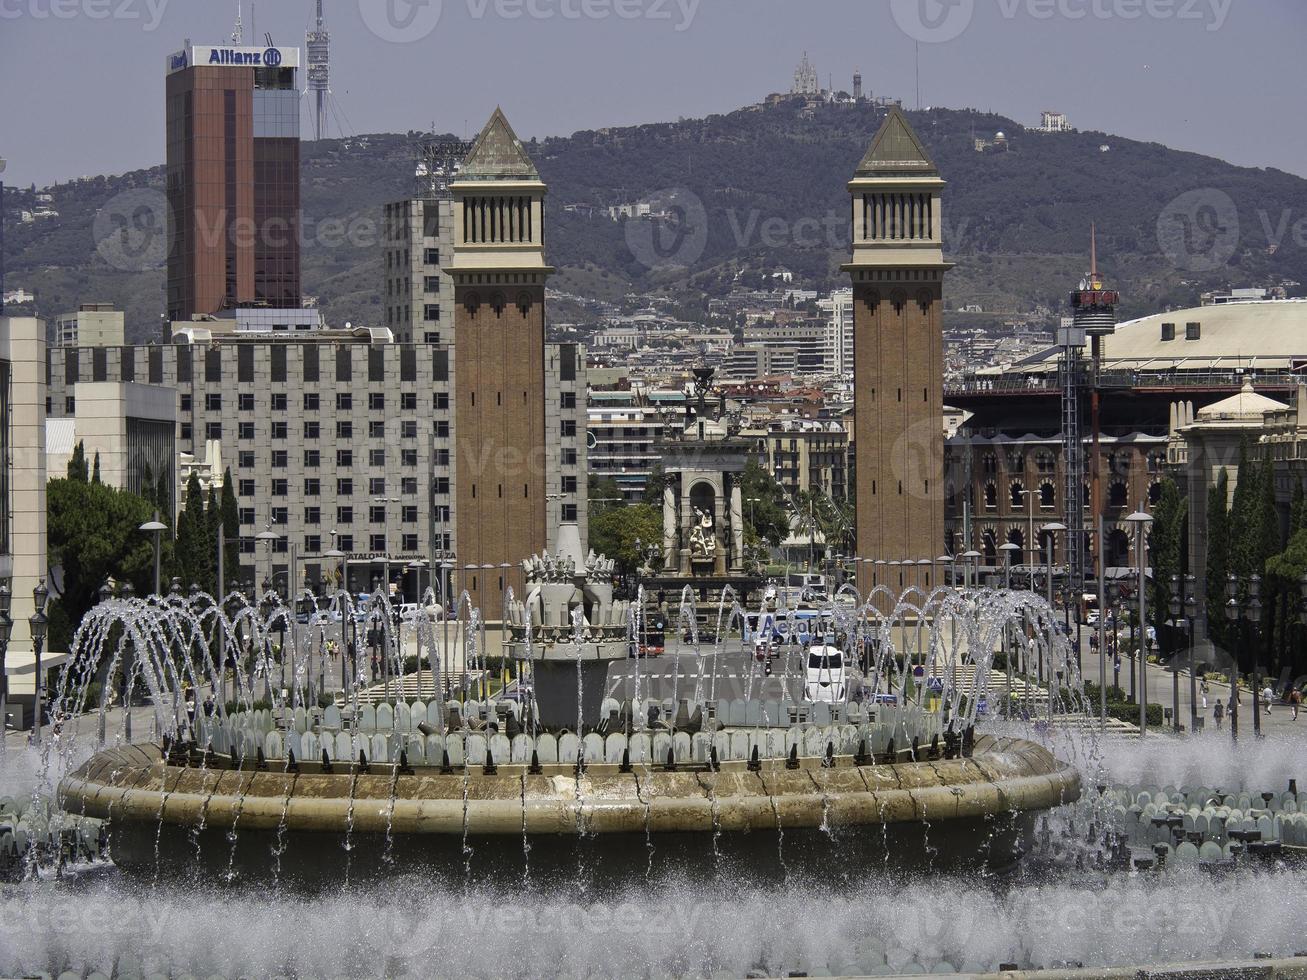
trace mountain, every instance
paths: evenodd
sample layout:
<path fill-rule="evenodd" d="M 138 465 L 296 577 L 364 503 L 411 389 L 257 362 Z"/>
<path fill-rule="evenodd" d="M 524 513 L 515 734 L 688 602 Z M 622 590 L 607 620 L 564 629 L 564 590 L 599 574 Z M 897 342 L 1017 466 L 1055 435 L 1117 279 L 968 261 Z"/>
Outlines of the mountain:
<path fill-rule="evenodd" d="M 1041 133 L 999 116 L 967 110 L 932 109 L 907 114 L 949 184 L 944 195 L 946 256 L 958 264 L 946 281 L 946 306 L 977 304 L 996 316 L 1060 307 L 1085 270 L 1090 223 L 1098 227 L 1100 266 L 1124 295 L 1123 316 L 1194 303 L 1203 289 L 1294 281 L 1304 258 L 1291 224 L 1307 194 L 1307 180 L 1278 170 L 1237 167 L 1209 157 L 1093 132 Z M 615 301 L 629 294 L 666 293 L 690 316 L 737 283 L 756 285 L 781 267 L 793 273 L 793 286 L 826 289 L 842 286 L 850 207 L 845 186 L 884 114 L 869 104 L 814 106 L 788 99 L 709 118 L 591 131 L 533 142 L 527 146 L 549 187 L 547 254 L 559 271 L 552 285 L 562 293 Z M 124 212 L 122 201 L 157 201 L 164 174 L 158 167 L 114 177 L 95 177 L 47 189 L 60 216 L 19 225 L 16 211 L 36 205 L 33 189 L 5 188 L 7 284 L 35 291 L 40 315 L 53 316 L 86 301 L 110 301 L 127 309 L 130 338 L 155 337 L 162 300 L 163 270 L 145 260 L 162 253 L 158 247 L 135 263 L 96 243 L 107 234 L 158 235 L 158 214 Z M 380 218 L 383 203 L 411 192 L 417 133 L 371 135 L 303 143 L 304 289 L 318 298 L 331 323 L 381 321 Z M 647 202 L 656 216 L 610 221 L 609 206 Z M 999 131 L 1006 135 L 1006 150 L 992 146 Z M 659 215 L 689 215 L 683 226 Z M 569 317 L 581 306 L 561 305 Z M 977 137 L 991 144 L 978 153 Z"/>

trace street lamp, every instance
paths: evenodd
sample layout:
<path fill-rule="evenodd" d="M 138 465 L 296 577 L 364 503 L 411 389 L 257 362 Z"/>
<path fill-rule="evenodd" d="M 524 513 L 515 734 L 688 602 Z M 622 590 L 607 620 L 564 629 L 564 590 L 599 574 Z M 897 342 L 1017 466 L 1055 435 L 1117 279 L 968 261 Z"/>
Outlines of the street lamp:
<path fill-rule="evenodd" d="M 6 667 L 7 649 L 13 626 L 11 615 L 12 594 L 7 584 L 0 584 L 0 753 L 4 752 L 8 722 L 8 683 Z"/>
<path fill-rule="evenodd" d="M 34 706 L 35 710 L 34 729 L 34 741 L 39 744 L 41 740 L 42 708 L 42 692 L 43 686 L 41 654 L 48 627 L 48 620 L 45 612 L 48 590 L 42 577 L 33 591 L 34 611 L 29 620 L 29 625 L 34 649 Z"/>
<path fill-rule="evenodd" d="M 1138 575 L 1138 615 L 1140 634 L 1140 679 L 1139 683 L 1140 697 L 1140 734 L 1142 738 L 1146 733 L 1147 717 L 1147 674 L 1146 577 L 1147 562 L 1146 549 L 1146 535 L 1153 520 L 1152 516 L 1140 510 L 1127 517 L 1124 522 L 1131 525 L 1135 532 Z"/>
<path fill-rule="evenodd" d="M 1053 562 L 1056 532 L 1066 532 L 1067 526 L 1057 521 L 1044 525 L 1043 530 L 1046 534 L 1045 555 L 1046 560 L 1045 569 L 1047 600 L 1051 611 L 1053 607 Z"/>
<path fill-rule="evenodd" d="M 964 582 L 968 582 L 969 585 L 974 586 L 975 582 L 975 576 L 973 570 L 982 554 L 974 549 L 965 552 L 962 556 L 966 563 L 964 570 Z"/>
<path fill-rule="evenodd" d="M 154 534 L 154 592 L 155 596 L 160 596 L 160 564 L 161 534 L 167 527 L 159 519 L 159 511 L 155 510 L 153 519 L 141 525 L 138 530 Z"/>
<path fill-rule="evenodd" d="M 1021 550 L 1019 545 L 1009 541 L 1000 546 L 998 550 L 1004 553 L 1005 589 L 1011 591 L 1011 574 L 1014 555 Z"/>
<path fill-rule="evenodd" d="M 268 561 L 268 574 L 271 575 L 273 564 L 273 555 L 274 542 L 278 541 L 281 536 L 272 530 L 272 522 L 270 519 L 265 526 L 265 530 L 258 533 L 255 537 L 256 541 L 265 542 L 267 545 Z M 268 591 L 270 584 L 267 577 L 264 578 L 264 592 Z"/>

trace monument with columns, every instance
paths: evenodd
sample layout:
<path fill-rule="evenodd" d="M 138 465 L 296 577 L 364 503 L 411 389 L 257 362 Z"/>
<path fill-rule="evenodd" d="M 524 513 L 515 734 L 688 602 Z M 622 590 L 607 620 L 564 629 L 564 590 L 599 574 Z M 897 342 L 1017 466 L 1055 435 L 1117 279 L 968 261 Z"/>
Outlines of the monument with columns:
<path fill-rule="evenodd" d="M 760 583 L 745 561 L 742 477 L 748 461 L 758 448 L 752 440 L 740 436 L 737 429 L 725 415 L 723 402 L 710 402 L 714 368 L 698 368 L 694 370 L 696 402 L 692 413 L 688 405 L 684 427 L 674 429 L 657 445 L 664 467 L 662 571 L 645 577 L 647 598 L 658 599 L 650 592 L 662 592 L 666 601 L 674 605 L 686 585 L 693 587 L 700 602 L 714 602 L 728 584 L 742 600 Z"/>

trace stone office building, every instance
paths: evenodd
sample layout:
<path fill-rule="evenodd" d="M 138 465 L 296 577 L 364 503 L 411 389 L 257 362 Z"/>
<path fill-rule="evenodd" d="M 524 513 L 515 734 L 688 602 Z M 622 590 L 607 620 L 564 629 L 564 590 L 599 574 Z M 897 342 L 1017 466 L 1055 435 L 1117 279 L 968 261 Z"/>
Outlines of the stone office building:
<path fill-rule="evenodd" d="M 207 441 L 217 440 L 233 478 L 242 524 L 240 582 L 270 580 L 283 590 L 290 571 L 292 544 L 296 553 L 299 585 L 312 587 L 333 570 L 325 553 L 335 547 L 346 553 L 347 585 L 357 593 L 386 580 L 412 600 L 430 580 L 428 573 L 409 565 L 434 556 L 453 565 L 447 584 L 461 589 L 462 564 L 455 520 L 454 363 L 448 345 L 393 343 L 387 330 L 319 331 L 312 338 L 229 335 L 209 338 L 207 343 L 51 349 L 47 361 L 47 410 L 53 418 L 75 415 L 77 383 L 137 381 L 178 390 L 177 451 L 203 455 Z M 548 397 L 544 408 L 546 520 L 551 542 L 561 521 L 578 521 L 584 543 L 585 403 L 584 353 L 575 345 L 546 344 L 544 364 Z M 281 536 L 269 546 L 254 540 L 268 526 Z M 493 575 L 520 590 L 515 569 Z"/>

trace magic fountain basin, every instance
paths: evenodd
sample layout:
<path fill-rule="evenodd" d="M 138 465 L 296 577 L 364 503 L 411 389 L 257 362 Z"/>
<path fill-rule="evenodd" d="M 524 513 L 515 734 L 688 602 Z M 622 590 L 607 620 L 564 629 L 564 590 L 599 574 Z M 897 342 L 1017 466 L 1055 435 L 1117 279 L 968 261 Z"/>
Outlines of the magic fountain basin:
<path fill-rule="evenodd" d="M 207 849 L 216 864 L 254 869 L 268 861 L 267 847 L 290 841 L 290 848 L 339 853 L 377 846 L 451 861 L 473 841 L 488 845 L 501 858 L 529 848 L 533 867 L 552 852 L 593 851 L 597 858 L 644 851 L 645 842 L 677 840 L 687 855 L 710 838 L 715 848 L 735 837 L 774 857 L 776 834 L 785 835 L 787 847 L 806 838 L 894 852 L 915 864 L 912 842 L 920 834 L 931 863 L 1011 860 L 1020 853 L 1020 837 L 1036 813 L 1079 799 L 1080 774 L 1032 741 L 981 735 L 970 757 L 914 761 L 901 751 L 895 761 L 857 762 L 851 756 L 676 766 L 591 764 L 580 773 L 571 765 L 407 769 L 396 764 L 297 764 L 293 772 L 282 764 L 247 761 L 238 768 L 222 756 L 173 765 L 157 745 L 129 745 L 99 752 L 58 787 L 66 811 L 109 820 L 112 858 L 123 868 L 204 861 Z"/>

